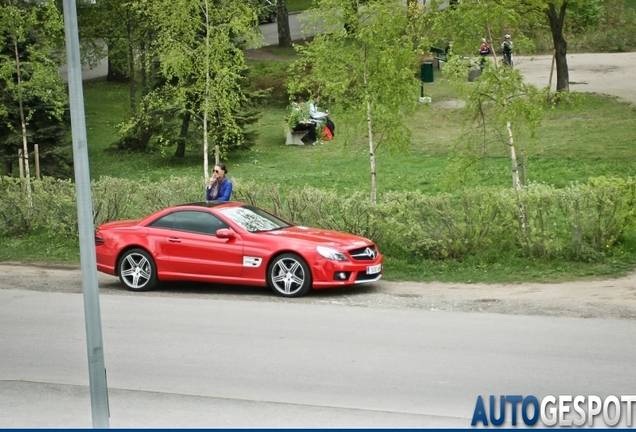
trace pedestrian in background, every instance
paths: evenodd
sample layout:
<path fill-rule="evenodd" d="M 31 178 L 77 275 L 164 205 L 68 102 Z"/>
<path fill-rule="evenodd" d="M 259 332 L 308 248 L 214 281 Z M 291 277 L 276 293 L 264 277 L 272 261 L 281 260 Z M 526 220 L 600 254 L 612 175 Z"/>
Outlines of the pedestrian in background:
<path fill-rule="evenodd" d="M 514 45 L 510 35 L 506 34 L 503 42 L 501 47 L 503 54 L 503 63 L 511 67 L 513 66 L 513 49 Z"/>
<path fill-rule="evenodd" d="M 490 47 L 485 38 L 482 38 L 482 43 L 479 50 L 479 54 L 481 58 L 480 61 L 480 69 L 484 69 L 487 59 L 487 58 L 491 53 L 492 52 Z"/>

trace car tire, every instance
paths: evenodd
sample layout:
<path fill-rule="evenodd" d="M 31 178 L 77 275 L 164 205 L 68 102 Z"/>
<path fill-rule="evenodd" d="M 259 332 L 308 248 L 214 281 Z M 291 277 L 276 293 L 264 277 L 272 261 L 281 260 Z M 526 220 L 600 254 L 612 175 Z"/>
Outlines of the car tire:
<path fill-rule="evenodd" d="M 118 272 L 120 280 L 130 291 L 146 291 L 155 288 L 158 282 L 155 262 L 151 255 L 143 249 L 135 248 L 127 251 L 122 255 L 118 263 Z"/>
<path fill-rule="evenodd" d="M 278 256 L 269 264 L 267 272 L 267 283 L 272 290 L 279 295 L 285 297 L 299 297 L 308 293 L 312 288 L 312 276 L 309 267 L 303 258 L 296 254 L 290 253 L 286 253 Z"/>

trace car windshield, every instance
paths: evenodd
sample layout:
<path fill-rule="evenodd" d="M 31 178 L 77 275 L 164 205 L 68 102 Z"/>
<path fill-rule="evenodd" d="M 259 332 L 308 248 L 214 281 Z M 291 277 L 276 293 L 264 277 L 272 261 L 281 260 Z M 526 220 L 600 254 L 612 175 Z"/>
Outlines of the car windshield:
<path fill-rule="evenodd" d="M 233 207 L 220 210 L 221 213 L 240 226 L 248 232 L 257 232 L 270 231 L 293 226 L 288 223 L 260 209 L 249 206 L 243 206 L 239 207 Z"/>

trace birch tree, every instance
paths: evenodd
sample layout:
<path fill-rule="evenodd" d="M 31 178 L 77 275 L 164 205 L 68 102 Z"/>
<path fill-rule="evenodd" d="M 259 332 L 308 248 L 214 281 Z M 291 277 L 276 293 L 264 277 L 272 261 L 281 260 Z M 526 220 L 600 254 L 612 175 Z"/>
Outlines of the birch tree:
<path fill-rule="evenodd" d="M 62 40 L 63 28 L 63 21 L 53 2 L 44 0 L 37 2 L 14 0 L 2 0 L 0 11 L 0 41 L 2 48 L 0 52 L 0 83 L 4 104 L 0 106 L 0 117 L 8 117 L 12 106 L 17 107 L 18 119 L 17 124 L 6 122 L 8 128 L 19 131 L 24 163 L 27 195 L 31 196 L 31 176 L 29 164 L 29 135 L 30 122 L 37 110 L 45 110 L 48 115 L 61 119 L 63 114 L 66 100 L 62 91 L 63 85 L 59 75 L 60 63 L 56 61 L 56 48 Z M 40 103 L 36 105 L 27 102 L 36 100 Z"/>
<path fill-rule="evenodd" d="M 511 164 L 512 188 L 519 190 L 519 181 L 517 155 L 515 138 L 517 129 L 526 127 L 533 133 L 541 119 L 542 107 L 538 89 L 534 86 L 525 83 L 519 71 L 511 68 L 498 61 L 498 54 L 499 39 L 495 37 L 504 33 L 514 33 L 512 29 L 520 28 L 521 19 L 528 19 L 535 14 L 533 19 L 538 19 L 537 10 L 527 5 L 507 0 L 465 0 L 446 10 L 435 12 L 434 31 L 454 41 L 453 50 L 455 54 L 447 66 L 444 75 L 453 82 L 459 94 L 467 103 L 464 112 L 470 120 L 475 121 L 469 123 L 469 134 L 461 137 L 467 143 L 473 143 L 476 137 L 483 142 L 482 148 L 486 148 L 488 142 L 494 139 L 505 143 Z M 492 53 L 478 79 L 473 82 L 467 81 L 471 70 L 479 69 L 478 50 L 481 38 L 485 38 L 491 47 Z M 533 48 L 531 42 L 521 34 L 515 34 L 515 47 L 521 47 L 529 50 Z M 473 156 L 480 157 L 477 153 L 473 152 Z"/>
<path fill-rule="evenodd" d="M 246 68 L 244 54 L 240 46 L 256 38 L 257 19 L 255 11 L 248 3 L 231 0 L 158 0 L 155 4 L 155 13 L 160 23 L 157 51 L 161 71 L 165 78 L 173 99 L 165 104 L 175 103 L 183 112 L 187 112 L 200 120 L 203 130 L 203 179 L 209 179 L 209 143 L 210 128 L 215 128 L 220 145 L 226 137 L 240 142 L 243 134 L 233 115 L 233 111 L 239 108 L 244 98 L 241 88 L 241 74 Z"/>
<path fill-rule="evenodd" d="M 405 150 L 410 142 L 411 133 L 405 122 L 416 106 L 419 86 L 417 71 L 419 67 L 420 47 L 425 45 L 421 38 L 420 17 L 423 12 L 419 9 L 413 14 L 407 14 L 404 4 L 391 0 L 351 0 L 346 3 L 346 11 L 342 11 L 342 0 L 318 0 L 315 7 L 307 11 L 316 26 L 323 26 L 325 30 L 316 34 L 315 38 L 306 45 L 296 47 L 301 58 L 291 68 L 291 79 L 288 85 L 291 94 L 320 93 L 322 98 L 330 100 L 333 106 L 338 112 L 339 121 L 351 127 L 361 127 L 368 140 L 371 185 L 370 197 L 375 203 L 377 195 L 377 178 L 376 155 L 381 145 L 386 148 Z"/>

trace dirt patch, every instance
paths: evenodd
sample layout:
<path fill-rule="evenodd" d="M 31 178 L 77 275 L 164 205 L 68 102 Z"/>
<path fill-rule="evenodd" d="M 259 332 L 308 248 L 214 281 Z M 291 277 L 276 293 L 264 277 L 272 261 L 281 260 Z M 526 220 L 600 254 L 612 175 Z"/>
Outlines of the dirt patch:
<path fill-rule="evenodd" d="M 255 49 L 248 49 L 244 51 L 246 59 L 254 61 L 292 61 L 296 59 L 292 57 L 283 57 L 274 53 L 271 49 L 267 48 Z"/>
<path fill-rule="evenodd" d="M 127 295 L 157 297 L 186 297 L 221 300 L 246 301 L 289 302 L 307 304 L 324 304 L 371 308 L 414 309 L 433 311 L 471 312 L 589 318 L 636 319 L 636 274 L 619 279 L 551 284 L 525 283 L 512 285 L 498 284 L 425 283 L 381 281 L 371 285 L 364 285 L 343 289 L 317 290 L 305 297 L 296 299 L 285 299 L 278 297 L 269 289 L 254 287 L 196 283 L 164 283 L 156 291 L 137 293 L 127 291 L 117 278 L 98 273 L 100 293 L 104 295 Z M 81 273 L 78 267 L 62 266 L 23 265 L 15 263 L 2 263 L 0 267 L 0 289 L 13 289 L 65 293 L 82 293 Z"/>

